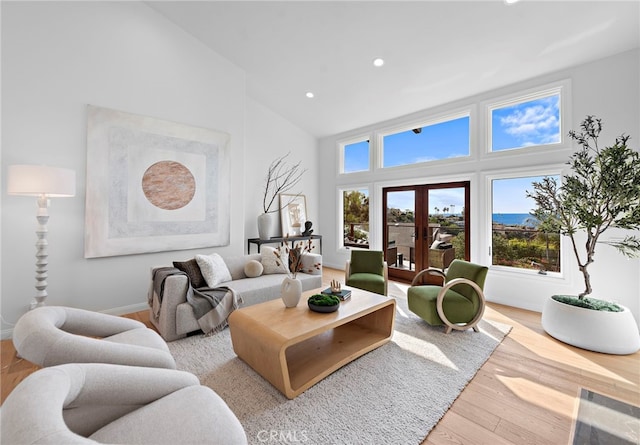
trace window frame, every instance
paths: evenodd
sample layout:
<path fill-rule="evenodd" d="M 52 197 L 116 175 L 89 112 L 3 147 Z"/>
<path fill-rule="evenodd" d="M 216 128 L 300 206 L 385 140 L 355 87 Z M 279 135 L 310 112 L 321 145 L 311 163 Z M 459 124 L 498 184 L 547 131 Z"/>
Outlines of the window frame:
<path fill-rule="evenodd" d="M 363 134 L 346 139 L 337 141 L 338 149 L 338 175 L 355 175 L 372 172 L 373 168 L 373 157 L 374 159 L 373 150 L 373 136 L 370 134 Z M 369 148 L 368 159 L 368 169 L 349 172 L 345 172 L 345 162 L 346 146 L 368 141 Z"/>
<path fill-rule="evenodd" d="M 510 274 L 519 274 L 546 279 L 566 279 L 568 267 L 567 260 L 567 249 L 571 247 L 565 242 L 564 236 L 560 235 L 560 257 L 559 261 L 560 267 L 560 272 L 547 272 L 547 274 L 541 274 L 537 271 L 532 269 L 525 269 L 517 267 L 493 264 L 493 219 L 494 197 L 493 180 L 515 179 L 531 177 L 558 176 L 562 185 L 564 174 L 563 167 L 559 166 L 546 166 L 542 167 L 523 169 L 516 169 L 512 171 L 507 171 L 503 169 L 499 171 L 494 171 L 485 175 L 485 184 L 488 197 L 486 204 L 486 238 L 488 241 L 488 263 L 490 270 L 498 272 L 504 272 Z"/>
<path fill-rule="evenodd" d="M 377 163 L 381 170 L 389 171 L 395 169 L 402 169 L 419 167 L 436 163 L 457 162 L 468 160 L 473 156 L 473 137 L 475 115 L 473 106 L 467 106 L 462 108 L 443 113 L 435 114 L 427 118 L 416 120 L 385 128 L 376 133 L 377 141 Z M 384 167 L 384 137 L 396 134 L 410 131 L 416 128 L 421 128 L 459 119 L 467 117 L 469 121 L 469 150 L 467 155 L 418 162 Z"/>
<path fill-rule="evenodd" d="M 472 259 L 490 267 L 491 273 L 508 280 L 531 279 L 537 281 L 546 279 L 555 286 L 565 284 L 573 277 L 571 265 L 571 245 L 565 236 L 561 237 L 560 267 L 562 272 L 539 275 L 537 271 L 505 266 L 492 265 L 492 259 L 485 256 L 493 247 L 492 232 L 492 217 L 493 199 L 492 180 L 532 176 L 559 175 L 564 181 L 563 174 L 569 173 L 566 169 L 566 158 L 572 151 L 572 143 L 563 131 L 572 125 L 572 78 L 560 77 L 544 83 L 529 81 L 485 93 L 462 100 L 370 125 L 336 137 L 334 144 L 346 144 L 368 139 L 370 151 L 370 170 L 340 175 L 343 152 L 336 161 L 336 198 L 339 202 L 339 213 L 334 223 L 337 231 L 336 244 L 343 255 L 349 251 L 343 247 L 343 203 L 341 193 L 346 190 L 369 190 L 369 248 L 380 248 L 383 234 L 381 210 L 382 187 L 392 185 L 404 185 L 416 180 L 428 179 L 429 184 L 437 176 L 443 183 L 460 177 L 469 177 L 471 184 L 471 199 L 482 202 L 481 206 L 475 205 L 471 211 L 470 219 L 476 222 L 470 233 L 473 238 L 470 253 Z M 560 143 L 494 151 L 489 150 L 489 107 L 555 94 L 560 90 Z M 468 115 L 469 121 L 469 156 L 443 159 L 389 167 L 382 167 L 384 155 L 383 139 L 386 135 L 434 124 Z"/>
<path fill-rule="evenodd" d="M 359 249 L 358 247 L 350 246 L 345 246 L 344 241 L 344 193 L 350 191 L 361 191 L 366 190 L 369 201 L 369 212 L 368 216 L 369 232 L 369 240 L 368 249 L 372 249 L 371 231 L 372 221 L 372 206 L 371 202 L 372 198 L 372 192 L 370 184 L 351 184 L 340 186 L 336 189 L 336 193 L 338 205 L 338 216 L 339 214 L 337 232 L 339 235 L 337 238 L 337 251 L 348 251 L 354 249 Z"/>
<path fill-rule="evenodd" d="M 491 100 L 485 101 L 483 106 L 485 118 L 484 125 L 484 129 L 486 133 L 485 148 L 485 154 L 492 156 L 511 156 L 519 154 L 525 154 L 534 152 L 539 153 L 543 151 L 554 151 L 570 147 L 570 142 L 564 130 L 570 123 L 571 86 L 569 80 L 554 82 L 554 83 L 516 92 Z M 556 143 L 540 144 L 499 150 L 495 151 L 492 149 L 493 135 L 493 129 L 492 114 L 494 110 L 556 95 L 559 95 L 559 129 L 560 141 Z"/>

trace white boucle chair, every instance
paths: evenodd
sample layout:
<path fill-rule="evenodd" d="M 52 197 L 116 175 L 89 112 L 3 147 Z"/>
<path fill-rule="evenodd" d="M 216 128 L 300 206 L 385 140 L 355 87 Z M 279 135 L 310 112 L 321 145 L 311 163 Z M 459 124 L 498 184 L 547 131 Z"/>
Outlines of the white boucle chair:
<path fill-rule="evenodd" d="M 44 306 L 32 310 L 24 314 L 15 325 L 13 333 L 13 342 L 19 356 L 40 366 L 45 367 L 68 363 L 105 363 L 175 369 L 176 364 L 165 342 L 158 333 L 138 321 L 122 317 L 74 308 L 55 306 Z"/>
<path fill-rule="evenodd" d="M 210 388 L 200 385 L 197 377 L 187 372 L 167 369 L 104 364 L 81 364 L 77 363 L 43 368 L 30 375 L 11 392 L 0 409 L 0 444 L 91 444 L 102 443 L 117 444 L 219 444 L 230 445 L 247 443 L 246 435 L 239 421 L 223 400 Z"/>

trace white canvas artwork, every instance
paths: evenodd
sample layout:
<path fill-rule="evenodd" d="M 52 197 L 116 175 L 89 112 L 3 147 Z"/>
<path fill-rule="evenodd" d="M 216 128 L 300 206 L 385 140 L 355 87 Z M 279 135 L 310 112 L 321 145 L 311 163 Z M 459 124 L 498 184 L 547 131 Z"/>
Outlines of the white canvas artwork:
<path fill-rule="evenodd" d="M 307 219 L 306 199 L 305 195 L 300 194 L 296 195 L 284 194 L 280 194 L 279 196 L 281 211 L 280 209 L 283 236 L 300 236 L 305 229 L 304 225 Z"/>
<path fill-rule="evenodd" d="M 87 136 L 87 183 L 85 225 L 85 257 L 89 258 L 229 245 L 230 240 L 230 224 L 229 201 L 230 187 L 228 143 L 231 137 L 226 133 L 89 105 Z"/>

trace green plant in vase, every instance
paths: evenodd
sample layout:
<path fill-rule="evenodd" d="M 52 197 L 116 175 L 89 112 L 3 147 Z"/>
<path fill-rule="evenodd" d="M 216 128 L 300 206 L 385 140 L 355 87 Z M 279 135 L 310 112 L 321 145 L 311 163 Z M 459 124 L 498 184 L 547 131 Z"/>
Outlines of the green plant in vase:
<path fill-rule="evenodd" d="M 340 304 L 340 299 L 336 296 L 324 294 L 317 294 L 310 296 L 308 301 L 312 304 L 318 306 L 334 306 Z"/>

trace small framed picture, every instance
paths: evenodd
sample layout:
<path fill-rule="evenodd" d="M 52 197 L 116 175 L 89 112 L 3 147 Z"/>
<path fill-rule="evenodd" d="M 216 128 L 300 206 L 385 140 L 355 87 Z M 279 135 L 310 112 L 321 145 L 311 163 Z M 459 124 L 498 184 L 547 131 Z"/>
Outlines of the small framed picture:
<path fill-rule="evenodd" d="M 299 194 L 295 195 L 287 194 L 279 194 L 280 204 L 280 210 L 283 236 L 300 236 L 305 227 L 305 223 L 307 218 L 306 199 L 305 195 Z"/>

